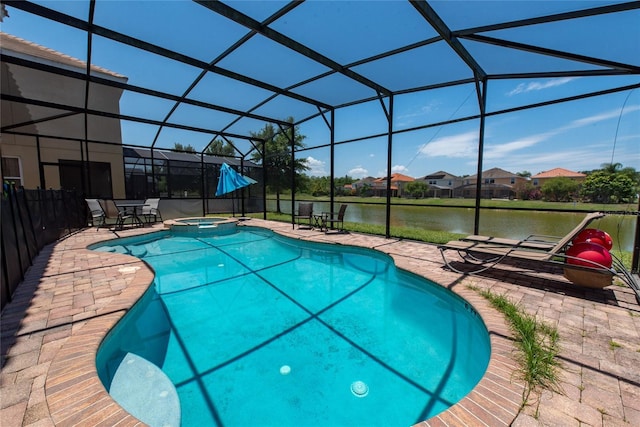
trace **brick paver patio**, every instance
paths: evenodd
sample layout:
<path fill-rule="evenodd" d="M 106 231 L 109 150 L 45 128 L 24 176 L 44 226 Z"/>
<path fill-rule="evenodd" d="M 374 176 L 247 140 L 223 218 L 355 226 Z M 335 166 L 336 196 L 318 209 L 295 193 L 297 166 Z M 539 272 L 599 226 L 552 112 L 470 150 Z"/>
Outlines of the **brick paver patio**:
<path fill-rule="evenodd" d="M 356 234 L 326 234 L 311 230 L 294 229 L 288 224 L 253 219 L 247 224 L 265 227 L 294 238 L 370 247 L 390 254 L 398 266 L 428 278 L 461 295 L 475 307 L 489 329 L 492 346 L 491 362 L 483 379 L 465 399 L 439 416 L 418 424 L 422 426 L 640 426 L 640 309 L 631 290 L 613 285 L 603 290 L 592 290 L 573 287 L 560 275 L 552 271 L 534 273 L 517 265 L 502 266 L 477 276 L 465 276 L 445 270 L 436 246 L 411 241 Z M 0 418 L 2 426 L 130 426 L 142 424 L 112 400 L 97 377 L 95 355 L 102 338 L 146 290 L 154 274 L 141 260 L 123 255 L 93 252 L 86 249 L 88 244 L 112 238 L 150 232 L 162 226 L 116 232 L 88 229 L 47 247 L 39 254 L 13 298 L 2 312 L 2 370 L 0 374 Z M 530 397 L 527 406 L 521 409 L 524 386 L 519 376 L 510 332 L 502 317 L 471 286 L 507 296 L 537 318 L 558 328 L 562 346 L 559 390 L 545 390 Z"/>

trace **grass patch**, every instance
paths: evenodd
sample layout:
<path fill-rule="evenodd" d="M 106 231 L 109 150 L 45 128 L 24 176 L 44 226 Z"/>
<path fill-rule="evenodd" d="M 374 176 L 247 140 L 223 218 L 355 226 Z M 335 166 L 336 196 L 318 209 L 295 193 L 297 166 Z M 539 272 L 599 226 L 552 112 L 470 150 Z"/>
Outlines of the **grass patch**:
<path fill-rule="evenodd" d="M 618 258 L 628 270 L 631 270 L 632 260 L 632 252 L 630 251 L 621 251 L 617 249 L 614 248 L 610 250 L 611 254 Z"/>
<path fill-rule="evenodd" d="M 559 351 L 559 336 L 557 329 L 546 324 L 538 322 L 535 317 L 527 314 L 503 295 L 497 295 L 487 291 L 472 287 L 491 303 L 491 305 L 505 316 L 515 337 L 515 341 L 519 351 L 517 357 L 526 385 L 523 395 L 522 407 L 526 404 L 531 391 L 539 388 L 558 389 L 558 368 L 560 364 L 557 358 Z"/>

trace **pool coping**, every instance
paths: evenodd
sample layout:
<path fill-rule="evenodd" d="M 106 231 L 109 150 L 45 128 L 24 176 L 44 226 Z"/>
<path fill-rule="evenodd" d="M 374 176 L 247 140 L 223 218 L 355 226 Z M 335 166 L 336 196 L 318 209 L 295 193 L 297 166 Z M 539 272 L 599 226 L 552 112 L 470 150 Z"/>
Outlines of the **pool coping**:
<path fill-rule="evenodd" d="M 144 262 L 130 256 L 86 250 L 89 244 L 118 237 L 125 237 L 160 230 L 162 226 L 118 232 L 85 230 L 46 248 L 38 256 L 12 301 L 2 312 L 3 367 L 1 377 L 2 419 L 20 426 L 40 423 L 47 425 L 143 425 L 113 401 L 98 379 L 95 363 L 96 351 L 104 336 L 141 296 L 152 282 L 153 273 Z M 462 401 L 435 417 L 418 423 L 420 427 L 450 425 L 508 425 L 544 422 L 545 417 L 538 414 L 541 404 L 551 406 L 552 419 L 558 420 L 558 414 L 572 420 L 619 420 L 621 425 L 630 420 L 640 420 L 640 404 L 636 403 L 640 394 L 640 374 L 629 374 L 629 357 L 636 363 L 640 358 L 625 353 L 615 370 L 619 378 L 617 410 L 602 411 L 596 407 L 602 398 L 590 397 L 594 404 L 576 403 L 568 409 L 556 409 L 546 391 L 539 395 L 536 409 L 520 410 L 524 385 L 519 375 L 510 331 L 502 316 L 469 286 L 503 291 L 529 304 L 529 297 L 547 296 L 535 288 L 515 286 L 504 278 L 465 276 L 445 270 L 434 245 L 417 242 L 351 233 L 326 234 L 304 229 L 295 229 L 289 224 L 251 219 L 247 224 L 271 229 L 280 234 L 293 238 L 374 248 L 392 256 L 397 266 L 427 278 L 451 290 L 471 303 L 489 329 L 492 351 L 488 369 L 479 383 Z M 586 306 L 596 304 L 590 299 L 583 306 L 571 295 L 559 296 L 550 303 L 539 304 L 537 311 L 549 320 L 558 321 L 550 308 L 560 300 L 584 313 Z M 625 318 L 621 311 L 635 309 L 630 297 L 617 291 L 616 298 L 624 307 L 615 307 L 606 302 L 596 308 L 611 314 L 614 319 Z M 617 337 L 623 344 L 640 342 L 640 312 L 636 303 L 637 316 L 627 316 L 624 323 L 631 326 L 625 337 Z M 582 353 L 579 362 L 589 367 L 594 364 L 593 355 Z M 613 387 L 608 378 L 602 378 L 603 386 L 596 381 L 597 389 L 609 392 Z M 562 383 L 575 394 L 576 380 L 571 372 L 570 379 Z M 524 280 L 547 282 L 553 279 L 543 276 Z M 574 399 L 561 400 L 566 407 Z M 617 393 L 606 393 L 607 400 Z"/>

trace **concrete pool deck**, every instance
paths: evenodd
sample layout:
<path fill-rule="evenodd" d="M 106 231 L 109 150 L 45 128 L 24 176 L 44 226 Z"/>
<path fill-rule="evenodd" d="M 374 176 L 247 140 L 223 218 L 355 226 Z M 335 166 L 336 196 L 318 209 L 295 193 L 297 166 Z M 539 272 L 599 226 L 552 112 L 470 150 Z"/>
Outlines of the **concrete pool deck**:
<path fill-rule="evenodd" d="M 445 270 L 436 245 L 358 234 L 327 234 L 312 230 L 292 228 L 290 224 L 252 219 L 245 224 L 264 227 L 294 238 L 375 248 L 392 256 L 398 266 L 432 280 L 464 297 L 481 315 L 491 334 L 492 354 L 488 370 L 474 390 L 458 404 L 434 418 L 418 423 L 419 426 L 636 426 L 640 425 L 640 308 L 631 289 L 613 285 L 602 290 L 575 288 L 555 271 L 533 272 L 518 265 L 501 266 L 476 276 L 465 276 Z M 142 424 L 113 401 L 98 379 L 94 361 L 97 348 L 104 336 L 146 290 L 153 278 L 153 272 L 140 260 L 124 255 L 88 251 L 85 247 L 95 242 L 160 230 L 162 225 L 149 228 L 118 231 L 87 229 L 43 249 L 2 314 L 2 369 L 0 373 L 0 419 L 3 426 L 133 426 Z M 561 348 L 560 390 L 545 390 L 530 396 L 527 406 L 520 410 L 524 385 L 519 376 L 510 331 L 501 314 L 492 308 L 471 286 L 504 295 L 532 315 L 558 329 Z"/>

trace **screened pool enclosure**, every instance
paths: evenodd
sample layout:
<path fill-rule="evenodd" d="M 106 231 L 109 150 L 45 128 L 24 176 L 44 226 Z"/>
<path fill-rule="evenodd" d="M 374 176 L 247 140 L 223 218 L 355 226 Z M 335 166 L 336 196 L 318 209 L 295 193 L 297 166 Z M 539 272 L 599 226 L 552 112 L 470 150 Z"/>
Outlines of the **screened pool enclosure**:
<path fill-rule="evenodd" d="M 61 2 L 39 1 L 2 1 L 2 165 L 16 165 L 11 178 L 28 188 L 73 185 L 85 194 L 111 190 L 113 198 L 189 198 L 202 200 L 202 213 L 222 211 L 214 194 L 220 166 L 225 161 L 259 183 L 230 197 L 244 199 L 243 210 L 265 212 L 276 194 L 285 194 L 282 211 L 293 212 L 303 195 L 300 180 L 326 176 L 330 183 L 323 200 L 333 209 L 344 190 L 336 178 L 350 177 L 352 183 L 372 177 L 384 190 L 386 236 L 391 227 L 395 206 L 403 203 L 394 174 L 419 178 L 445 171 L 474 187 L 474 219 L 469 232 L 480 232 L 480 219 L 491 207 L 482 196 L 482 185 L 495 184 L 482 174 L 495 169 L 531 175 L 556 168 L 589 172 L 607 164 L 640 170 L 640 3 L 635 1 L 265 1 L 97 1 Z M 635 216 L 634 270 L 638 260 L 638 202 L 636 197 L 620 213 Z M 62 149 L 75 154 L 64 157 L 53 154 Z M 26 83 L 31 78 L 41 82 L 37 87 Z"/>

